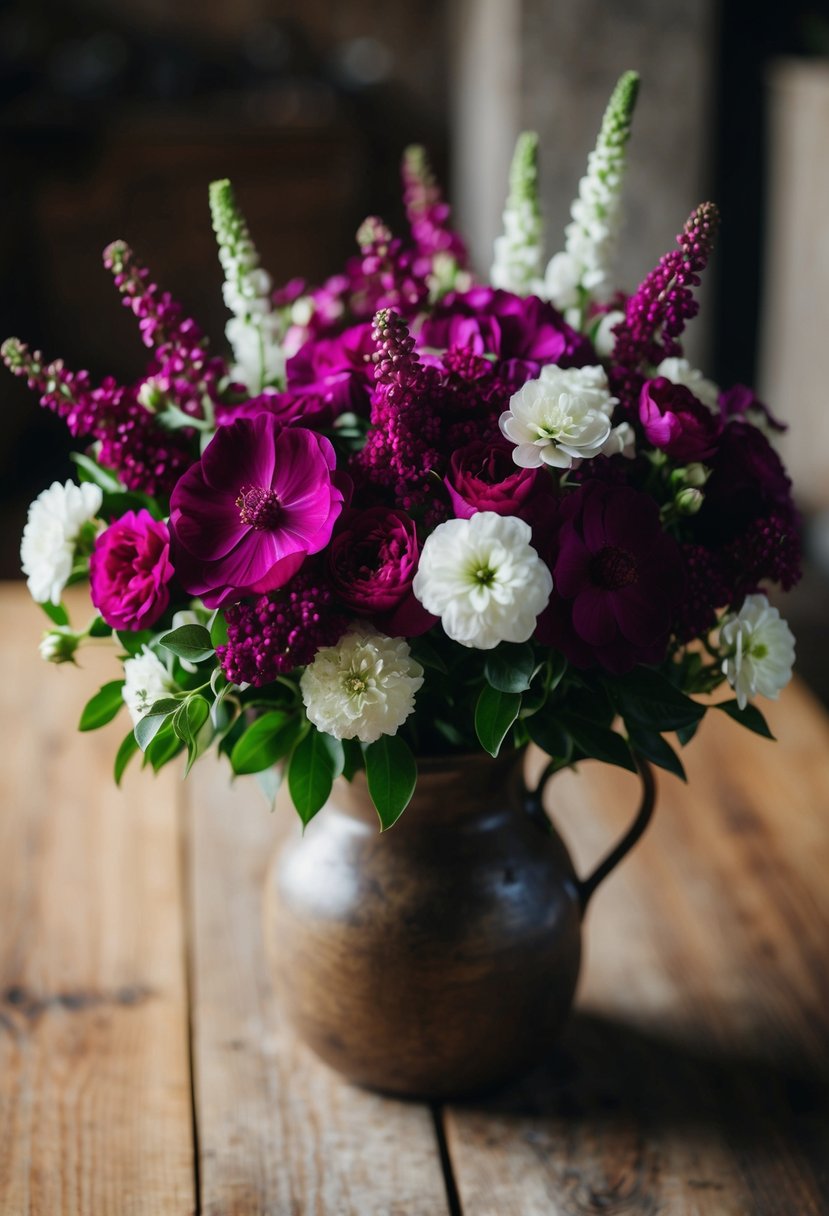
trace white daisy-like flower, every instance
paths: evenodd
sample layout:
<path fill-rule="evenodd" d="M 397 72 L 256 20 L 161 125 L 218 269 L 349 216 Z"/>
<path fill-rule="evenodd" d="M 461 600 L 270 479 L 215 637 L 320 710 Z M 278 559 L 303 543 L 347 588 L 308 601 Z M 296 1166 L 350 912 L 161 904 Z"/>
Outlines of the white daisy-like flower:
<path fill-rule="evenodd" d="M 747 597 L 739 612 L 726 617 L 720 628 L 720 646 L 726 653 L 721 667 L 730 685 L 734 688 L 740 709 L 745 708 L 747 702 L 758 694 L 774 700 L 790 680 L 795 657 L 794 637 L 787 623 L 762 593 Z"/>
<path fill-rule="evenodd" d="M 520 643 L 529 639 L 535 628 L 537 618 L 547 605 L 553 585 L 550 571 L 530 543 L 531 529 L 523 520 L 490 512 L 478 512 L 468 519 L 453 519 L 440 524 L 425 541 L 413 585 L 414 594 L 428 611 L 440 617 L 444 630 L 449 637 L 465 646 L 484 650 L 493 648 L 503 641 Z"/>
<path fill-rule="evenodd" d="M 423 668 L 413 659 L 407 642 L 401 638 L 391 638 L 368 627 L 351 629 L 335 646 L 321 647 L 303 673 L 299 684 L 308 718 L 320 730 L 338 739 L 358 739 L 366 744 L 374 742 L 384 735 L 394 735 L 414 710 L 415 695 L 423 683 Z"/>
<path fill-rule="evenodd" d="M 605 372 L 600 366 L 564 369 L 552 364 L 542 367 L 539 378 L 527 382 L 512 396 L 508 410 L 501 415 L 499 422 L 502 433 L 516 445 L 513 455 L 514 462 L 521 467 L 534 468 L 544 464 L 563 469 L 572 467 L 574 460 L 590 458 L 600 454 L 611 433 L 611 416 L 618 399 L 611 396 Z"/>
<path fill-rule="evenodd" d="M 29 507 L 28 520 L 23 533 L 20 553 L 23 572 L 27 575 L 28 588 L 34 600 L 40 603 L 51 602 L 57 605 L 71 574 L 78 536 L 84 525 L 95 518 L 102 505 L 102 490 L 88 481 L 78 485 L 70 481 L 63 484 L 55 482 L 38 496 Z"/>
<path fill-rule="evenodd" d="M 144 646 L 138 654 L 124 662 L 124 672 L 125 682 L 122 692 L 123 699 L 128 709 L 134 725 L 148 713 L 153 703 L 171 695 L 178 690 L 167 669 L 155 653 Z"/>
<path fill-rule="evenodd" d="M 685 386 L 704 404 L 714 412 L 718 409 L 720 390 L 717 384 L 704 376 L 700 370 L 693 367 L 686 358 L 671 357 L 662 360 L 655 370 L 655 376 L 666 378 L 676 384 Z"/>

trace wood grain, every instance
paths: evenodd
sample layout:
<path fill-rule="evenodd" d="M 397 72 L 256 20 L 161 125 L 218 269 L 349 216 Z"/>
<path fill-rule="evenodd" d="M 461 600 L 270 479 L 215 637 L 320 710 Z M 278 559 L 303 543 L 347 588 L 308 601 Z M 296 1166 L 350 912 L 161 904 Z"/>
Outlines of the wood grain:
<path fill-rule="evenodd" d="M 348 1085 L 304 1049 L 282 1021 L 269 981 L 262 935 L 262 898 L 265 874 L 278 834 L 294 826 L 295 811 L 283 802 L 271 813 L 252 780 L 240 780 L 231 791 L 227 767 L 208 762 L 193 771 L 189 785 L 194 951 L 194 1056 L 203 1214 L 211 1216 L 438 1216 L 448 1210 L 432 1114 L 426 1106 L 394 1102 Z"/>
<path fill-rule="evenodd" d="M 827 1098 L 827 932 L 829 928 L 829 732 L 825 718 L 802 689 L 794 685 L 768 715 L 782 742 L 776 745 L 749 736 L 726 718 L 709 719 L 687 754 L 690 785 L 664 777 L 656 821 L 644 842 L 598 894 L 588 916 L 586 973 L 577 1011 L 559 1048 L 532 1079 L 484 1106 L 446 1112 L 448 1141 L 465 1216 L 585 1216 L 589 1213 L 810 1216 L 829 1212 L 829 1102 Z M 586 766 L 580 778 L 567 774 L 551 792 L 557 820 L 582 872 L 623 823 L 623 799 L 635 797 L 627 776 Z"/>
<path fill-rule="evenodd" d="M 0 706 L 5 756 L 0 771 L 0 926 L 0 1211 L 15 1216 L 177 1216 L 195 1209 L 177 805 L 180 787 L 175 773 L 155 782 L 134 772 L 120 794 L 111 781 L 112 756 L 129 723 L 125 712 L 101 734 L 78 736 L 74 731 L 84 702 L 102 681 L 117 676 L 111 652 L 94 650 L 83 659 L 84 671 L 56 670 L 39 660 L 36 643 L 45 620 L 20 587 L 0 592 L 3 627 L 0 633 Z"/>

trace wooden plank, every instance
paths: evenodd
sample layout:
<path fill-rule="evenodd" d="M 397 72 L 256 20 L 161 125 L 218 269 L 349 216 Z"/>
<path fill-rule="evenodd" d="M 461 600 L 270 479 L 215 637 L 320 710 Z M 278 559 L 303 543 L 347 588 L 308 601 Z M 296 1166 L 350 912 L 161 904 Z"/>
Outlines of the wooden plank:
<path fill-rule="evenodd" d="M 74 731 L 83 704 L 101 681 L 117 676 L 111 648 L 94 649 L 82 658 L 83 670 L 57 670 L 41 661 L 36 647 L 45 620 L 20 586 L 0 590 L 0 701 L 4 755 L 0 773 L 0 925 L 0 1211 L 18 1216 L 175 1216 L 195 1210 L 179 838 L 177 825 L 178 777 L 172 774 L 154 784 L 150 774 L 132 773 L 122 794 L 112 784 L 111 767 L 116 745 L 128 727 L 126 712 L 100 734 L 79 736 Z"/>
<path fill-rule="evenodd" d="M 793 685 L 768 715 L 781 740 L 777 745 L 754 738 L 723 717 L 707 721 L 687 754 L 689 786 L 663 776 L 656 820 L 636 852 L 599 892 L 588 916 L 586 967 L 577 1010 L 561 1043 L 533 1078 L 475 1108 L 453 1108 L 446 1113 L 447 1140 L 465 1216 L 583 1216 L 590 1212 L 806 1216 L 829 1212 L 829 1127 L 826 944 L 829 934 L 829 725 L 805 690 Z M 621 829 L 636 791 L 627 776 L 587 765 L 582 776 L 562 775 L 550 796 L 557 820 L 583 873 Z"/>
<path fill-rule="evenodd" d="M 428 1107 L 391 1101 L 347 1085 L 302 1047 L 282 1021 L 271 988 L 263 947 L 261 901 L 266 868 L 280 833 L 297 828 L 295 813 L 286 802 L 270 813 L 253 779 L 240 779 L 231 790 L 228 767 L 208 762 L 196 767 L 189 780 L 194 942 L 194 1067 L 203 1213 L 207 1216 L 438 1216 L 448 1208 L 433 1119 Z"/>

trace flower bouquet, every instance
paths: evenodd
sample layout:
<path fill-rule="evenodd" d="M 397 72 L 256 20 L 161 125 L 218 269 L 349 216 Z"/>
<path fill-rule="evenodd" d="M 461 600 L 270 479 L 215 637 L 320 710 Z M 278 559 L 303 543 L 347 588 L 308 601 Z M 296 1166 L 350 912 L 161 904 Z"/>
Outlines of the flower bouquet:
<path fill-rule="evenodd" d="M 382 827 L 392 826 L 412 799 L 420 758 L 520 750 L 533 741 L 549 756 L 549 772 L 592 758 L 633 770 L 640 757 L 682 776 L 677 747 L 688 743 L 709 708 L 768 735 L 755 696 L 775 697 L 791 673 L 794 639 L 761 587 L 773 581 L 788 589 L 799 576 L 798 518 L 788 477 L 771 441 L 781 425 L 744 384 L 722 390 L 684 360 L 680 340 L 717 230 L 717 211 L 707 202 L 692 212 L 673 248 L 629 295 L 614 288 L 611 262 L 620 222 L 620 192 L 638 78 L 627 72 L 612 95 L 566 230 L 564 250 L 546 259 L 537 193 L 537 138 L 519 138 L 489 284 L 476 279 L 421 148 L 408 149 L 402 165 L 408 235 L 397 238 L 374 216 L 358 230 L 359 253 L 319 288 L 295 280 L 274 291 L 228 181 L 213 182 L 209 196 L 224 282 L 230 357 L 218 352 L 120 240 L 103 257 L 151 355 L 138 383 L 98 382 L 9 338 L 2 357 L 84 445 L 74 457 L 79 481 L 52 485 L 32 503 L 22 542 L 22 561 L 32 595 L 52 620 L 40 649 L 50 662 L 73 662 L 89 639 L 113 637 L 124 669 L 85 705 L 80 730 L 100 728 L 126 706 L 133 723 L 114 760 L 116 781 L 137 752 L 155 771 L 185 752 L 187 767 L 216 747 L 237 774 L 258 773 L 269 794 L 283 771 L 293 803 L 305 824 L 325 805 L 336 777 L 364 773 Z M 88 580 L 94 612 L 82 628 L 70 623 L 61 595 L 69 583 Z"/>

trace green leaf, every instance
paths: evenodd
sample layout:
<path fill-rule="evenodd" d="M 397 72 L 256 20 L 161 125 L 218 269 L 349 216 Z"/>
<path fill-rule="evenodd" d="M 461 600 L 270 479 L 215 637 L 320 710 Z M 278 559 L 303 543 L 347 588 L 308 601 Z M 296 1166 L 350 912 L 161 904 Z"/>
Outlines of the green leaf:
<path fill-rule="evenodd" d="M 259 772 L 269 768 L 283 758 L 291 751 L 305 727 L 304 720 L 297 715 L 275 710 L 264 714 L 253 722 L 236 741 L 230 754 L 231 765 L 234 772 L 239 775 Z"/>
<path fill-rule="evenodd" d="M 493 756 L 497 756 L 504 739 L 511 726 L 516 720 L 520 711 L 522 698 L 520 693 L 501 692 L 487 684 L 481 691 L 475 709 L 475 728 L 477 736 L 483 748 Z"/>
<path fill-rule="evenodd" d="M 559 652 L 552 652 L 549 658 L 549 662 L 550 674 L 547 686 L 548 693 L 553 691 L 557 688 L 566 672 L 568 665 L 567 660 L 563 654 Z"/>
<path fill-rule="evenodd" d="M 145 750 L 144 755 L 145 764 L 149 763 L 156 773 L 182 750 L 184 746 L 182 742 L 175 733 L 170 721 L 166 721 L 158 731 Z"/>
<path fill-rule="evenodd" d="M 271 811 L 275 810 L 275 803 L 277 794 L 282 782 L 282 774 L 280 770 L 274 767 L 255 773 L 256 780 L 259 785 Z"/>
<path fill-rule="evenodd" d="M 442 674 L 448 674 L 448 668 L 444 660 L 434 645 L 422 636 L 413 641 L 411 645 L 412 656 L 425 667 L 435 670 Z"/>
<path fill-rule="evenodd" d="M 761 711 L 751 704 L 747 704 L 744 709 L 740 709 L 738 701 L 736 699 L 725 702 L 716 703 L 713 707 L 722 711 L 734 720 L 753 732 L 770 739 L 775 739 Z"/>
<path fill-rule="evenodd" d="M 395 823 L 410 802 L 417 780 L 417 765 L 410 748 L 400 736 L 382 735 L 379 739 L 365 747 L 365 760 L 368 789 L 384 831 Z"/>
<path fill-rule="evenodd" d="M 89 636 L 93 638 L 105 638 L 111 636 L 112 632 L 112 628 L 104 621 L 102 617 L 97 616 L 90 625 L 89 630 Z"/>
<path fill-rule="evenodd" d="M 122 691 L 125 681 L 121 680 L 116 680 L 107 683 L 88 701 L 82 712 L 78 728 L 81 732 L 98 729 L 112 720 L 124 705 Z"/>
<path fill-rule="evenodd" d="M 159 640 L 160 644 L 180 658 L 196 663 L 215 656 L 210 634 L 203 625 L 188 624 L 164 635 Z"/>
<path fill-rule="evenodd" d="M 328 799 L 335 778 L 344 770 L 344 756 L 342 743 L 312 726 L 293 750 L 288 769 L 288 785 L 292 801 L 304 825 L 307 825 Z"/>
<path fill-rule="evenodd" d="M 639 726 L 633 726 L 630 730 L 630 742 L 634 750 L 656 765 L 674 774 L 683 781 L 687 781 L 686 775 L 683 764 L 676 752 L 667 741 L 658 733 Z"/>
<path fill-rule="evenodd" d="M 172 719 L 173 730 L 187 747 L 188 755 L 185 776 L 189 773 L 190 769 L 205 745 L 205 740 L 200 739 L 200 733 L 209 716 L 210 704 L 204 696 L 194 695 L 182 702 Z"/>
<path fill-rule="evenodd" d="M 608 684 L 608 690 L 617 708 L 628 724 L 632 722 L 656 731 L 678 730 L 700 720 L 704 715 L 706 707 L 690 699 L 664 675 L 653 669 L 639 667 Z"/>
<path fill-rule="evenodd" d="M 563 721 L 567 729 L 572 736 L 575 744 L 586 757 L 595 759 L 624 768 L 630 771 L 637 771 L 635 762 L 625 739 L 613 730 L 577 716 L 568 715 Z"/>
<path fill-rule="evenodd" d="M 558 720 L 541 714 L 524 719 L 524 724 L 533 742 L 550 757 L 567 760 L 572 753 L 573 741 L 569 734 Z"/>
<path fill-rule="evenodd" d="M 149 644 L 153 636 L 152 632 L 148 630 L 134 632 L 124 631 L 116 631 L 116 636 L 120 646 L 128 656 L 133 657 L 139 653 L 144 646 Z"/>
<path fill-rule="evenodd" d="M 228 631 L 225 613 L 218 609 L 210 625 L 209 631 L 211 644 L 215 650 L 218 646 L 227 644 L 228 640 Z"/>
<path fill-rule="evenodd" d="M 677 737 L 681 745 L 684 747 L 691 741 L 697 732 L 700 723 L 698 721 L 686 727 L 681 728 L 676 731 Z"/>
<path fill-rule="evenodd" d="M 120 786 L 121 780 L 128 763 L 134 754 L 140 750 L 134 734 L 132 730 L 123 740 L 117 752 L 114 763 L 114 777 L 116 786 Z"/>
<path fill-rule="evenodd" d="M 492 688 L 505 693 L 519 693 L 528 690 L 536 666 L 533 648 L 526 643 L 521 645 L 506 643 L 501 643 L 488 654 L 485 665 L 485 677 Z"/>
<path fill-rule="evenodd" d="M 97 485 L 106 492 L 119 492 L 125 489 L 114 472 L 100 465 L 83 453 L 77 452 L 70 452 L 70 459 L 78 466 L 80 481 L 88 481 Z"/>
<path fill-rule="evenodd" d="M 178 699 L 170 698 L 163 698 L 153 703 L 146 715 L 141 718 L 135 726 L 134 733 L 137 742 L 142 751 L 146 752 L 151 742 L 164 725 L 169 717 L 177 711 L 181 703 Z"/>
<path fill-rule="evenodd" d="M 58 626 L 67 626 L 69 623 L 69 616 L 65 606 L 61 603 L 55 605 L 48 601 L 40 603 L 40 606 L 51 621 Z"/>
<path fill-rule="evenodd" d="M 365 767 L 362 747 L 356 739 L 342 739 L 344 754 L 344 766 L 342 775 L 350 782 L 357 772 L 361 771 Z"/>
<path fill-rule="evenodd" d="M 105 492 L 99 514 L 101 518 L 109 520 L 118 518 L 129 511 L 138 511 L 145 509 L 156 519 L 162 519 L 163 515 L 159 506 L 150 496 L 139 492 L 118 490 L 114 492 Z"/>

